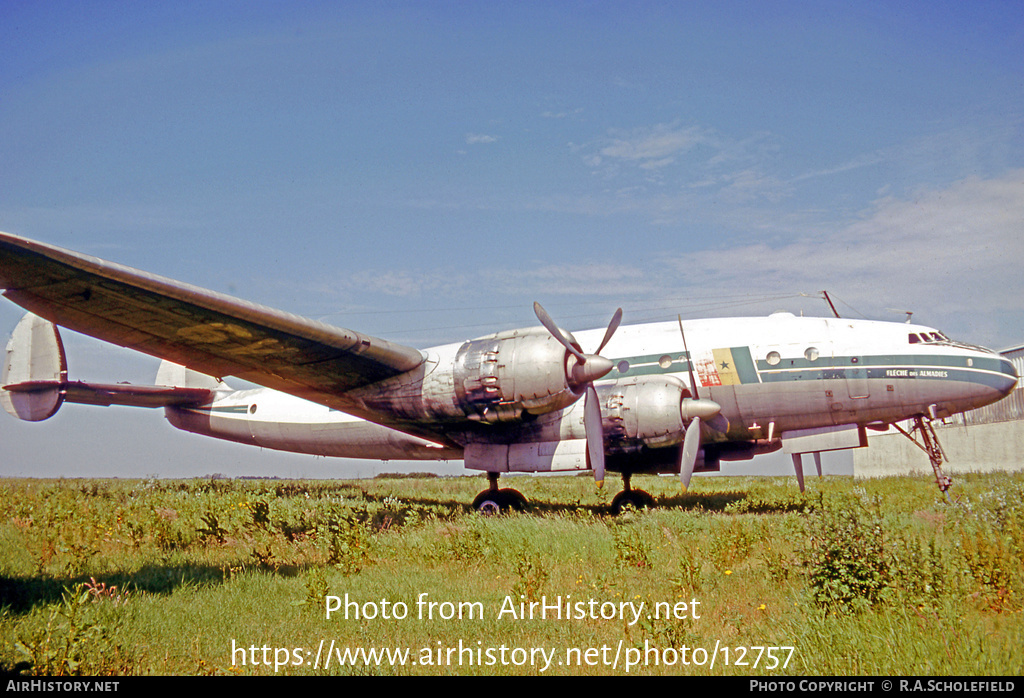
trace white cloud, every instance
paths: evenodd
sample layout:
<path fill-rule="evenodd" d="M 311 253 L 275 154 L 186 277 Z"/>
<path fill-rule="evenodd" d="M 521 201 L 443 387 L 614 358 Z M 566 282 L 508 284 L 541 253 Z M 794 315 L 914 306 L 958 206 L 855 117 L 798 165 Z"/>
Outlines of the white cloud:
<path fill-rule="evenodd" d="M 1024 340 L 1024 329 L 1001 326 L 1000 318 L 1024 312 L 1020 265 L 1024 255 L 1024 169 L 991 179 L 972 177 L 942 188 L 922 189 L 905 198 L 887 197 L 876 202 L 856 220 L 841 224 L 817 236 L 807 235 L 779 246 L 761 242 L 724 249 L 699 251 L 675 262 L 693 287 L 772 292 L 782 289 L 831 290 L 868 314 L 881 314 L 886 307 L 905 307 L 919 312 L 916 317 L 946 320 L 969 332 L 974 322 L 988 325 L 998 344 Z"/>
<path fill-rule="evenodd" d="M 483 144 L 487 144 L 497 142 L 498 138 L 494 136 L 483 134 L 471 134 L 466 134 L 465 140 L 466 144 L 470 145 Z"/>
<path fill-rule="evenodd" d="M 722 216 L 736 218 L 738 206 L 750 204 L 756 200 L 773 204 L 793 194 L 793 185 L 781 177 L 770 174 L 779 149 L 776 139 L 770 132 L 757 132 L 741 140 L 724 136 L 714 130 L 697 125 L 684 126 L 677 121 L 625 131 L 611 131 L 609 137 L 593 144 L 582 153 L 583 162 L 604 180 L 640 181 L 657 187 L 650 197 L 631 201 L 632 210 L 647 210 L 649 221 L 659 226 L 679 224 L 681 220 Z M 621 211 L 621 202 L 615 202 L 614 208 Z M 720 211 L 724 205 L 729 212 Z"/>
<path fill-rule="evenodd" d="M 541 118 L 560 119 L 566 119 L 580 114 L 584 111 L 581 107 L 571 111 L 559 111 L 561 112 L 546 111 L 541 113 Z"/>
<path fill-rule="evenodd" d="M 876 152 L 859 156 L 843 164 L 833 167 L 805 173 L 795 177 L 790 181 L 794 182 L 842 173 L 861 168 L 876 165 L 884 162 L 891 157 L 882 152 Z"/>
<path fill-rule="evenodd" d="M 437 294 L 449 294 L 464 284 L 465 278 L 442 271 L 431 271 L 424 273 L 406 270 L 370 271 L 357 272 L 348 281 L 337 284 L 338 288 L 351 291 L 356 290 L 372 294 L 381 293 L 392 296 L 409 298 Z"/>
<path fill-rule="evenodd" d="M 599 151 L 603 157 L 636 163 L 640 167 L 649 168 L 653 166 L 662 167 L 673 162 L 677 155 L 709 141 L 711 133 L 697 126 L 681 127 L 675 124 L 660 124 L 650 128 L 643 128 L 611 138 Z"/>
<path fill-rule="evenodd" d="M 578 302 L 595 297 L 633 306 L 634 317 L 643 306 L 669 298 L 684 299 L 665 318 L 649 314 L 649 319 L 664 319 L 690 307 L 689 299 L 734 298 L 739 294 L 751 301 L 729 305 L 727 314 L 754 314 L 781 308 L 799 310 L 792 303 L 755 306 L 757 300 L 825 289 L 871 318 L 901 320 L 886 308 L 914 310 L 914 319 L 969 340 L 996 347 L 1024 342 L 1024 297 L 1020 271 L 1024 245 L 1024 169 L 989 178 L 972 177 L 941 187 L 922 188 L 906 196 L 880 198 L 856 216 L 810 229 L 808 221 L 819 213 L 765 206 L 760 211 L 735 205 L 736 218 L 709 224 L 709 232 L 695 248 L 684 241 L 644 253 L 630 244 L 600 262 L 583 259 L 554 265 L 550 260 L 517 266 L 462 267 L 445 270 L 363 271 L 341 284 L 342 292 L 378 294 L 409 299 L 420 296 L 441 307 L 479 296 L 481 290 L 527 309 L 529 299 L 560 297 Z M 687 205 L 697 210 L 701 202 L 665 197 L 645 197 L 643 188 L 627 187 L 615 191 L 613 197 L 553 199 L 538 207 L 581 215 L 651 213 L 659 203 L 670 217 Z M 751 171 L 716 183 L 720 191 L 732 188 L 738 200 L 771 190 L 779 183 Z M 743 226 L 749 235 L 718 238 L 713 231 Z M 823 304 L 811 300 L 802 304 L 809 312 L 828 313 Z M 706 249 L 707 243 L 721 238 L 718 249 Z M 478 321 L 481 331 L 491 328 L 486 318 Z"/>

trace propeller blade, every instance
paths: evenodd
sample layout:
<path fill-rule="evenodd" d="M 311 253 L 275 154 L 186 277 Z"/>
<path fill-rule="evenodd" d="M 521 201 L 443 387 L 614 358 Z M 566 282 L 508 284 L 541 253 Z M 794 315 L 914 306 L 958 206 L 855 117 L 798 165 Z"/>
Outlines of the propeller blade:
<path fill-rule="evenodd" d="M 615 311 L 604 336 L 600 344 L 594 353 L 599 355 L 610 340 L 621 323 L 622 315 L 622 311 L 621 307 Z"/>
<path fill-rule="evenodd" d="M 551 317 L 539 303 L 535 301 L 534 308 L 536 316 L 551 335 L 576 357 L 577 363 L 572 368 L 567 367 L 567 380 L 573 391 L 578 395 L 581 388 L 585 388 L 584 413 L 584 423 L 588 455 L 597 486 L 603 486 L 605 474 L 605 460 L 603 430 L 600 400 L 593 383 L 610 372 L 614 366 L 610 360 L 599 354 L 610 340 L 621 323 L 623 309 L 619 308 L 614 313 L 600 345 L 594 354 L 584 354 L 574 345 L 570 334 L 561 330 Z"/>
<path fill-rule="evenodd" d="M 705 420 L 705 424 L 710 428 L 720 433 L 724 434 L 728 432 L 730 427 L 730 424 L 727 418 L 723 414 L 719 414 L 712 418 Z"/>
<path fill-rule="evenodd" d="M 535 314 L 542 324 L 556 340 L 557 340 L 569 351 L 576 357 L 581 364 L 585 364 L 588 358 L 578 349 L 572 345 L 565 333 L 561 330 L 542 306 L 536 301 L 534 305 Z"/>
<path fill-rule="evenodd" d="M 687 490 L 692 476 L 700 444 L 700 417 L 695 417 L 687 428 L 686 431 L 683 445 L 680 451 L 680 480 L 683 492 Z"/>
<path fill-rule="evenodd" d="M 588 453 L 597 486 L 602 488 L 605 474 L 605 459 L 602 421 L 598 394 L 594 386 L 589 384 L 586 391 L 584 406 L 584 422 Z"/>
<path fill-rule="evenodd" d="M 677 316 L 678 318 L 680 331 L 684 346 L 684 350 L 686 354 L 688 368 L 691 386 L 693 393 L 693 397 L 699 399 L 699 395 L 697 389 L 697 382 L 695 378 L 693 369 L 694 361 L 693 357 L 690 353 L 686 343 L 685 333 L 683 329 L 683 324 L 681 314 Z"/>

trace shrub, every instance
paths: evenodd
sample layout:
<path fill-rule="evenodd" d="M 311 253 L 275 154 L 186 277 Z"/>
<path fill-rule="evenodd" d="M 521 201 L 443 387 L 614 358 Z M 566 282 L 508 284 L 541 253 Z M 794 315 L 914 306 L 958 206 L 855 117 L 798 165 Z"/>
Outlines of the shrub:
<path fill-rule="evenodd" d="M 886 553 L 881 518 L 876 509 L 867 507 L 861 502 L 832 500 L 823 504 L 822 508 L 809 519 L 809 540 L 801 552 L 804 565 L 807 571 L 810 590 L 815 603 L 824 608 L 838 612 L 850 612 L 874 605 L 880 601 L 890 578 L 889 558 Z"/>

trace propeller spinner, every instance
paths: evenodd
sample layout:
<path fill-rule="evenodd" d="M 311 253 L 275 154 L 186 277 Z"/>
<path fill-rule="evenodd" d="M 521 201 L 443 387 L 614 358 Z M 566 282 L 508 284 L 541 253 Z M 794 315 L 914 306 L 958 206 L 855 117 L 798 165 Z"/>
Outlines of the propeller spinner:
<path fill-rule="evenodd" d="M 584 423 L 588 453 L 597 485 L 601 487 L 604 481 L 605 469 L 604 438 L 599 399 L 593 383 L 610 372 L 613 367 L 612 362 L 600 354 L 621 323 L 622 309 L 618 308 L 613 315 L 605 334 L 595 353 L 586 355 L 579 349 L 572 335 L 561 329 L 539 303 L 534 302 L 535 313 L 543 326 L 577 359 L 570 369 L 567 365 L 566 378 L 574 391 L 584 390 Z"/>

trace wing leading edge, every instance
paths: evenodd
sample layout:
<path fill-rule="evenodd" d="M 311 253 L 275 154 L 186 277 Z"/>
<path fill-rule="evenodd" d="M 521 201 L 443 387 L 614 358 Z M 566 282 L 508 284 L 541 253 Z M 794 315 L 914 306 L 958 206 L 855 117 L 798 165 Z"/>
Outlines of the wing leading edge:
<path fill-rule="evenodd" d="M 115 344 L 165 359 L 213 376 L 231 375 L 317 402 L 331 404 L 345 392 L 410 371 L 424 363 L 424 356 L 419 350 L 266 307 L 103 260 L 0 231 L 0 287 L 5 297 L 38 315 L 64 327 Z"/>

